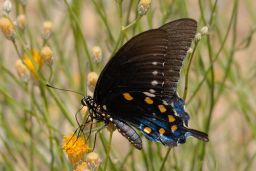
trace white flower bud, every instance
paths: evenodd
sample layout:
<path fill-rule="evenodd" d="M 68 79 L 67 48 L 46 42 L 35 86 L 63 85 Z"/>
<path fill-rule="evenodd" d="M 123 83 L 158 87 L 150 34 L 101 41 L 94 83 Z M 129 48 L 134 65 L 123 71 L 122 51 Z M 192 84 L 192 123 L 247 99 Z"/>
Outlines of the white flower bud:
<path fill-rule="evenodd" d="M 203 26 L 205 27 L 202 27 L 200 32 L 201 32 L 202 35 L 208 34 L 208 26 Z"/>
<path fill-rule="evenodd" d="M 197 41 L 201 40 L 202 35 L 200 34 L 202 33 L 197 33 L 195 36 L 195 40 Z"/>
<path fill-rule="evenodd" d="M 193 51 L 194 50 L 190 47 L 187 52 L 187 54 L 191 54 Z"/>
<path fill-rule="evenodd" d="M 12 8 L 12 4 L 10 0 L 5 0 L 3 6 L 3 10 L 7 15 L 11 12 Z"/>
<path fill-rule="evenodd" d="M 101 62 L 102 58 L 102 51 L 100 47 L 98 46 L 96 46 L 92 48 L 92 54 L 93 58 L 97 64 L 98 63 Z"/>

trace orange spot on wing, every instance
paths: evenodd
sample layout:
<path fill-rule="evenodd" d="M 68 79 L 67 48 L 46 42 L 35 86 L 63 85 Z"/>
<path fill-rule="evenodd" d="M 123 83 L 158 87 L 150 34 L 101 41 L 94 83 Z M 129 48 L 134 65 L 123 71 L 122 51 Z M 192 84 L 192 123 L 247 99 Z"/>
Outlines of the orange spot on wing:
<path fill-rule="evenodd" d="M 163 113 L 167 111 L 166 107 L 163 105 L 158 105 L 158 107 L 161 113 Z"/>
<path fill-rule="evenodd" d="M 145 133 L 150 134 L 152 130 L 151 128 L 147 127 L 146 126 L 143 130 Z"/>
<path fill-rule="evenodd" d="M 162 127 L 161 129 L 160 127 L 159 132 L 161 135 L 165 133 L 165 131 Z"/>
<path fill-rule="evenodd" d="M 123 93 L 123 97 L 128 101 L 134 100 L 133 99 L 133 97 L 128 93 Z"/>
<path fill-rule="evenodd" d="M 174 116 L 172 115 L 168 115 L 168 118 L 169 122 L 174 122 L 176 120 Z"/>
<path fill-rule="evenodd" d="M 176 126 L 178 125 L 175 125 L 171 126 L 171 128 L 172 132 L 176 131 L 178 127 Z"/>
<path fill-rule="evenodd" d="M 143 100 L 148 104 L 153 104 L 153 100 L 151 98 L 147 97 Z"/>

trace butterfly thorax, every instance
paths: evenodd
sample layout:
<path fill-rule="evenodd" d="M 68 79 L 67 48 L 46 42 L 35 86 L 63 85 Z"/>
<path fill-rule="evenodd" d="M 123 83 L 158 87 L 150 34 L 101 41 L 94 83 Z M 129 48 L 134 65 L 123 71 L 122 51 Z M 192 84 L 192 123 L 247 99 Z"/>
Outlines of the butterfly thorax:
<path fill-rule="evenodd" d="M 108 122 L 112 120 L 110 116 L 111 115 L 106 114 L 106 113 L 101 106 L 96 103 L 94 99 L 90 96 L 86 96 L 81 100 L 81 104 L 84 106 L 87 106 L 89 110 L 89 113 L 92 118 L 97 120 L 102 121 Z"/>

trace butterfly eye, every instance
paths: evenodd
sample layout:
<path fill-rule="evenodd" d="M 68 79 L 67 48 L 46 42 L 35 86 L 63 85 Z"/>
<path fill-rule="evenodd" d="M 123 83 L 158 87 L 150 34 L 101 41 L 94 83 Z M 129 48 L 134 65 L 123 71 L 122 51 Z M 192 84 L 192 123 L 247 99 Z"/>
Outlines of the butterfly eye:
<path fill-rule="evenodd" d="M 84 97 L 85 98 L 81 99 L 81 103 L 83 106 L 87 106 L 86 102 L 86 98 Z"/>

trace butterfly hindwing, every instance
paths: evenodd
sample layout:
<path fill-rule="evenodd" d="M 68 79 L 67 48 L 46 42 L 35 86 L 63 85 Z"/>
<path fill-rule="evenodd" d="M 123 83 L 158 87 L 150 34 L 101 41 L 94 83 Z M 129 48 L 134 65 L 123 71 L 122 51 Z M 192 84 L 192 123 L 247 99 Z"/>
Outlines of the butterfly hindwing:
<path fill-rule="evenodd" d="M 179 142 L 182 139 L 184 139 L 186 131 L 183 128 L 183 120 L 178 116 L 176 116 L 174 111 L 171 105 L 167 104 L 161 100 L 151 96 L 153 95 L 149 93 L 131 92 L 123 92 L 122 94 L 114 98 L 115 100 L 111 101 L 113 107 L 106 109 L 112 113 L 113 113 L 113 117 L 124 121 L 140 130 L 144 134 L 146 138 L 152 141 L 159 141 L 166 145 L 170 145 L 172 146 L 176 145 L 175 142 Z M 113 106 L 119 106 L 117 107 Z"/>

